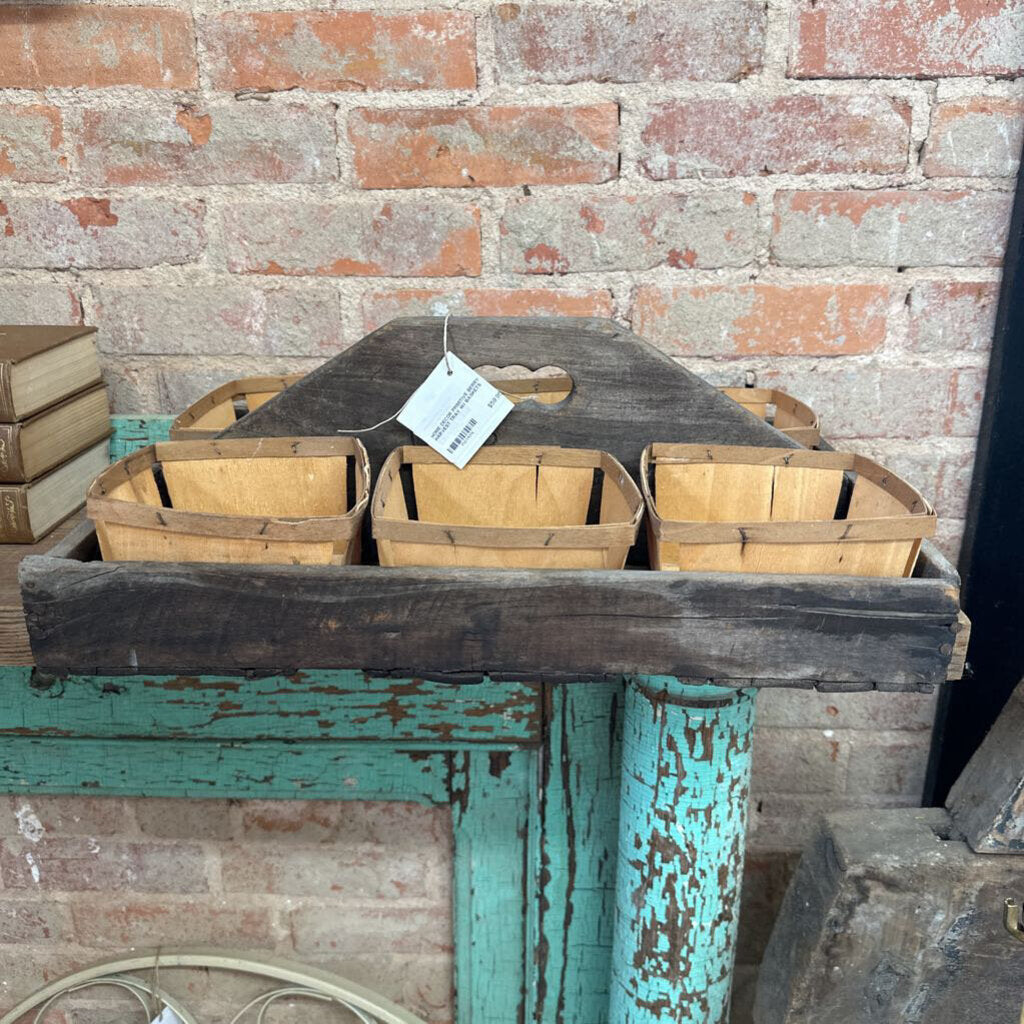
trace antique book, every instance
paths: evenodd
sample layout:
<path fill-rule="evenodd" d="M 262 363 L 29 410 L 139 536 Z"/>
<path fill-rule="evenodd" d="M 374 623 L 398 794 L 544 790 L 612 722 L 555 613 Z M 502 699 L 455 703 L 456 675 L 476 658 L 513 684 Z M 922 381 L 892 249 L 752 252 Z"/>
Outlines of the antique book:
<path fill-rule="evenodd" d="M 0 486 L 0 543 L 34 543 L 84 504 L 86 491 L 92 480 L 109 464 L 109 442 L 105 439 L 33 481 L 25 484 Z"/>
<path fill-rule="evenodd" d="M 111 425 L 106 389 L 102 384 L 97 384 L 22 421 L 14 423 L 0 423 L 0 483 L 31 481 L 110 435 Z"/>
<path fill-rule="evenodd" d="M 0 326 L 0 422 L 10 423 L 24 419 L 99 381 L 101 376 L 95 341 L 95 328 L 80 326 Z"/>

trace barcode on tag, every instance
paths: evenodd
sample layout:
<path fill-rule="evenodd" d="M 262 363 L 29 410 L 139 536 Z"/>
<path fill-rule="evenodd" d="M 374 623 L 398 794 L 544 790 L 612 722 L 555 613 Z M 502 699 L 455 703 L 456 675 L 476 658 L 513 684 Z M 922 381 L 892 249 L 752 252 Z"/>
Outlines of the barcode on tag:
<path fill-rule="evenodd" d="M 472 435 L 474 429 L 477 425 L 477 421 L 475 418 L 470 420 L 457 437 L 452 442 L 449 446 L 449 451 L 453 452 L 466 440 Z"/>
<path fill-rule="evenodd" d="M 513 408 L 512 402 L 455 355 L 450 354 L 440 361 L 424 382 L 412 395 L 399 415 L 397 420 L 458 468 L 463 468 Z"/>

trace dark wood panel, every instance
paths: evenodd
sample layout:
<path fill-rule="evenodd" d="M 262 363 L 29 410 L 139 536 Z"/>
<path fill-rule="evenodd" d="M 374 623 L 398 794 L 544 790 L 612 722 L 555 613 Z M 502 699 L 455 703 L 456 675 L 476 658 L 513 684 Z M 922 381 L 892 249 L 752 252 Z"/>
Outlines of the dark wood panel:
<path fill-rule="evenodd" d="M 952 651 L 958 611 L 954 593 L 943 581 L 673 573 L 386 569 L 370 566 L 329 567 L 200 565 L 144 563 L 116 564 L 35 555 L 22 562 L 21 575 L 30 635 L 39 668 L 50 673 L 269 672 L 348 666 L 384 675 L 477 678 L 484 673 L 532 680 L 598 678 L 629 672 L 665 673 L 687 678 L 752 679 L 806 686 L 806 680 L 915 688 L 943 682 Z"/>
<path fill-rule="evenodd" d="M 521 402 L 497 430 L 494 438 L 501 444 L 541 444 L 602 449 L 614 455 L 635 477 L 643 447 L 655 441 L 736 443 L 794 448 L 796 444 L 640 338 L 610 320 L 571 318 L 452 318 L 449 330 L 450 349 L 471 366 L 522 364 L 534 369 L 553 364 L 569 372 L 575 384 L 569 399 L 556 405 Z M 396 412 L 442 357 L 442 318 L 395 319 L 334 358 L 225 431 L 222 436 L 318 435 L 375 424 Z M 368 449 L 374 472 L 393 448 L 417 441 L 409 431 L 395 422 L 359 436 Z"/>

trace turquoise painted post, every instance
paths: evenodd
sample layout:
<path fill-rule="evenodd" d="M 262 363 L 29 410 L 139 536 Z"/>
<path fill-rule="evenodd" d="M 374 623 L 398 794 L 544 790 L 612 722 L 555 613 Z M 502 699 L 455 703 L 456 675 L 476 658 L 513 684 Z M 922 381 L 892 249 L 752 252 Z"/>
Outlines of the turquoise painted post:
<path fill-rule="evenodd" d="M 755 692 L 684 683 L 667 676 L 636 676 L 626 686 L 615 928 L 612 959 L 611 1024 L 725 1024 L 728 1016 L 743 861 Z"/>

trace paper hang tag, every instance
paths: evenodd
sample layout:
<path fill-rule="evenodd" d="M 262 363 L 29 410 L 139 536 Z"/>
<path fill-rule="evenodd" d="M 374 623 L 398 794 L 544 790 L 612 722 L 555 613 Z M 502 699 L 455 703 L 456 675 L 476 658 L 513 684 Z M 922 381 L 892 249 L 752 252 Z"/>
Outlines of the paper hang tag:
<path fill-rule="evenodd" d="M 458 357 L 449 353 L 447 361 L 443 358 L 409 399 L 397 420 L 458 468 L 463 468 L 513 408 L 513 403 Z"/>
<path fill-rule="evenodd" d="M 162 1011 L 150 1024 L 183 1024 L 180 1017 L 168 1006 L 164 1006 Z"/>

